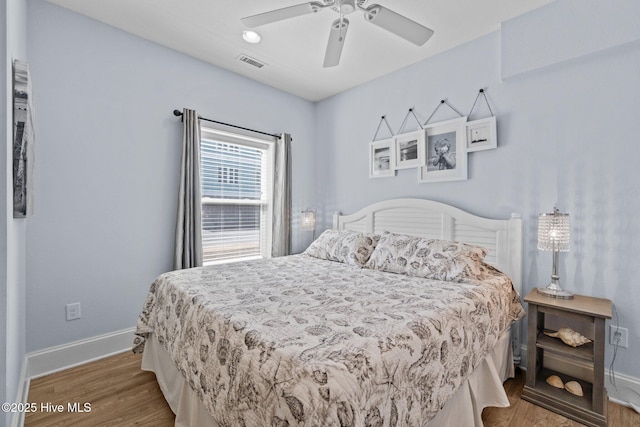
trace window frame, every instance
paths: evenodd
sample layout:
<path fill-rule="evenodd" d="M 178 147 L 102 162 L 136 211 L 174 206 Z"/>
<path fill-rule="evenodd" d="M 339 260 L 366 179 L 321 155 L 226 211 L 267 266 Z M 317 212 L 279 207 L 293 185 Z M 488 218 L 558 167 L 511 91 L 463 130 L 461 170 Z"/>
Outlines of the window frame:
<path fill-rule="evenodd" d="M 276 138 L 268 136 L 257 136 L 252 132 L 239 129 L 228 129 L 225 125 L 209 124 L 200 124 L 200 141 L 209 140 L 221 143 L 228 143 L 264 150 L 263 162 L 261 169 L 265 176 L 261 181 L 261 189 L 262 197 L 258 200 L 241 199 L 237 200 L 214 199 L 220 204 L 249 205 L 260 205 L 260 255 L 239 257 L 212 261 L 203 261 L 203 266 L 216 265 L 265 258 L 271 258 L 274 196 L 273 191 L 275 168 L 275 150 Z M 201 195 L 201 210 L 205 199 L 211 199 Z M 202 156 L 202 146 L 199 152 Z M 201 231 L 203 226 L 201 222 Z"/>

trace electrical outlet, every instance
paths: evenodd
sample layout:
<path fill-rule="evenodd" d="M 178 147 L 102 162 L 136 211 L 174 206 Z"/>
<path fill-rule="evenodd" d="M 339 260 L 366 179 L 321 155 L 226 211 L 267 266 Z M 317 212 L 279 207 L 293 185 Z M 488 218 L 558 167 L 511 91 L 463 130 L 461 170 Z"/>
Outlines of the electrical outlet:
<path fill-rule="evenodd" d="M 81 307 L 79 302 L 76 303 L 66 304 L 66 319 L 67 321 L 79 319 L 81 318 Z"/>
<path fill-rule="evenodd" d="M 618 327 L 614 325 L 610 325 L 610 344 L 613 345 L 617 343 L 619 347 L 628 348 L 628 328 Z"/>

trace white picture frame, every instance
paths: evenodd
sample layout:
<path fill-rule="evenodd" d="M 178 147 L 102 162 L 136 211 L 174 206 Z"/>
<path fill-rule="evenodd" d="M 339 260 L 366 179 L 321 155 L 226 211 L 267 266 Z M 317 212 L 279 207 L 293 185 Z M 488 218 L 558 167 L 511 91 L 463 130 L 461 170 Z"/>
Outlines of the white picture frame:
<path fill-rule="evenodd" d="M 466 125 L 467 117 L 460 118 L 436 123 L 426 126 L 425 151 L 425 164 L 418 169 L 418 183 L 424 183 L 463 180 L 468 178 L 467 165 L 466 134 Z"/>
<path fill-rule="evenodd" d="M 395 169 L 403 169 L 421 167 L 425 161 L 425 129 L 420 129 L 420 130 L 397 135 L 395 139 L 394 149 L 395 151 Z"/>
<path fill-rule="evenodd" d="M 496 118 L 493 116 L 488 118 L 467 122 L 466 127 L 466 142 L 467 152 L 479 151 L 493 149 L 497 148 Z"/>
<path fill-rule="evenodd" d="M 375 178 L 390 177 L 395 176 L 395 138 L 392 138 L 383 140 L 374 141 L 369 144 L 369 178 Z"/>

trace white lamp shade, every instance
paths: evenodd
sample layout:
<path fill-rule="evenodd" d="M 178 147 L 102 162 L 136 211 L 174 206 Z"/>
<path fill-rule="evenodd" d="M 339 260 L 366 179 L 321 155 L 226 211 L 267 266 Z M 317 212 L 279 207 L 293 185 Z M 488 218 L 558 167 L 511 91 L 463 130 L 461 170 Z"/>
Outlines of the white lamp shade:
<path fill-rule="evenodd" d="M 538 250 L 551 251 L 567 252 L 570 248 L 570 227 L 569 214 L 560 213 L 554 207 L 554 213 L 540 214 L 538 220 Z"/>
<path fill-rule="evenodd" d="M 316 216 L 314 211 L 303 211 L 301 217 L 301 229 L 304 230 L 315 230 L 316 222 Z"/>

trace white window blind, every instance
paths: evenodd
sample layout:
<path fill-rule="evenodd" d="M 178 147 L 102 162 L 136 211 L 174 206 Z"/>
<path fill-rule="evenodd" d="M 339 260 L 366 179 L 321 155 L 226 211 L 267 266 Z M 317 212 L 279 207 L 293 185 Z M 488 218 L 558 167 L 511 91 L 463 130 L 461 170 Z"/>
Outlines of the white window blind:
<path fill-rule="evenodd" d="M 204 265 L 269 256 L 270 252 L 272 159 L 271 144 L 215 131 L 203 128 L 201 143 L 202 226 L 203 258 Z"/>

